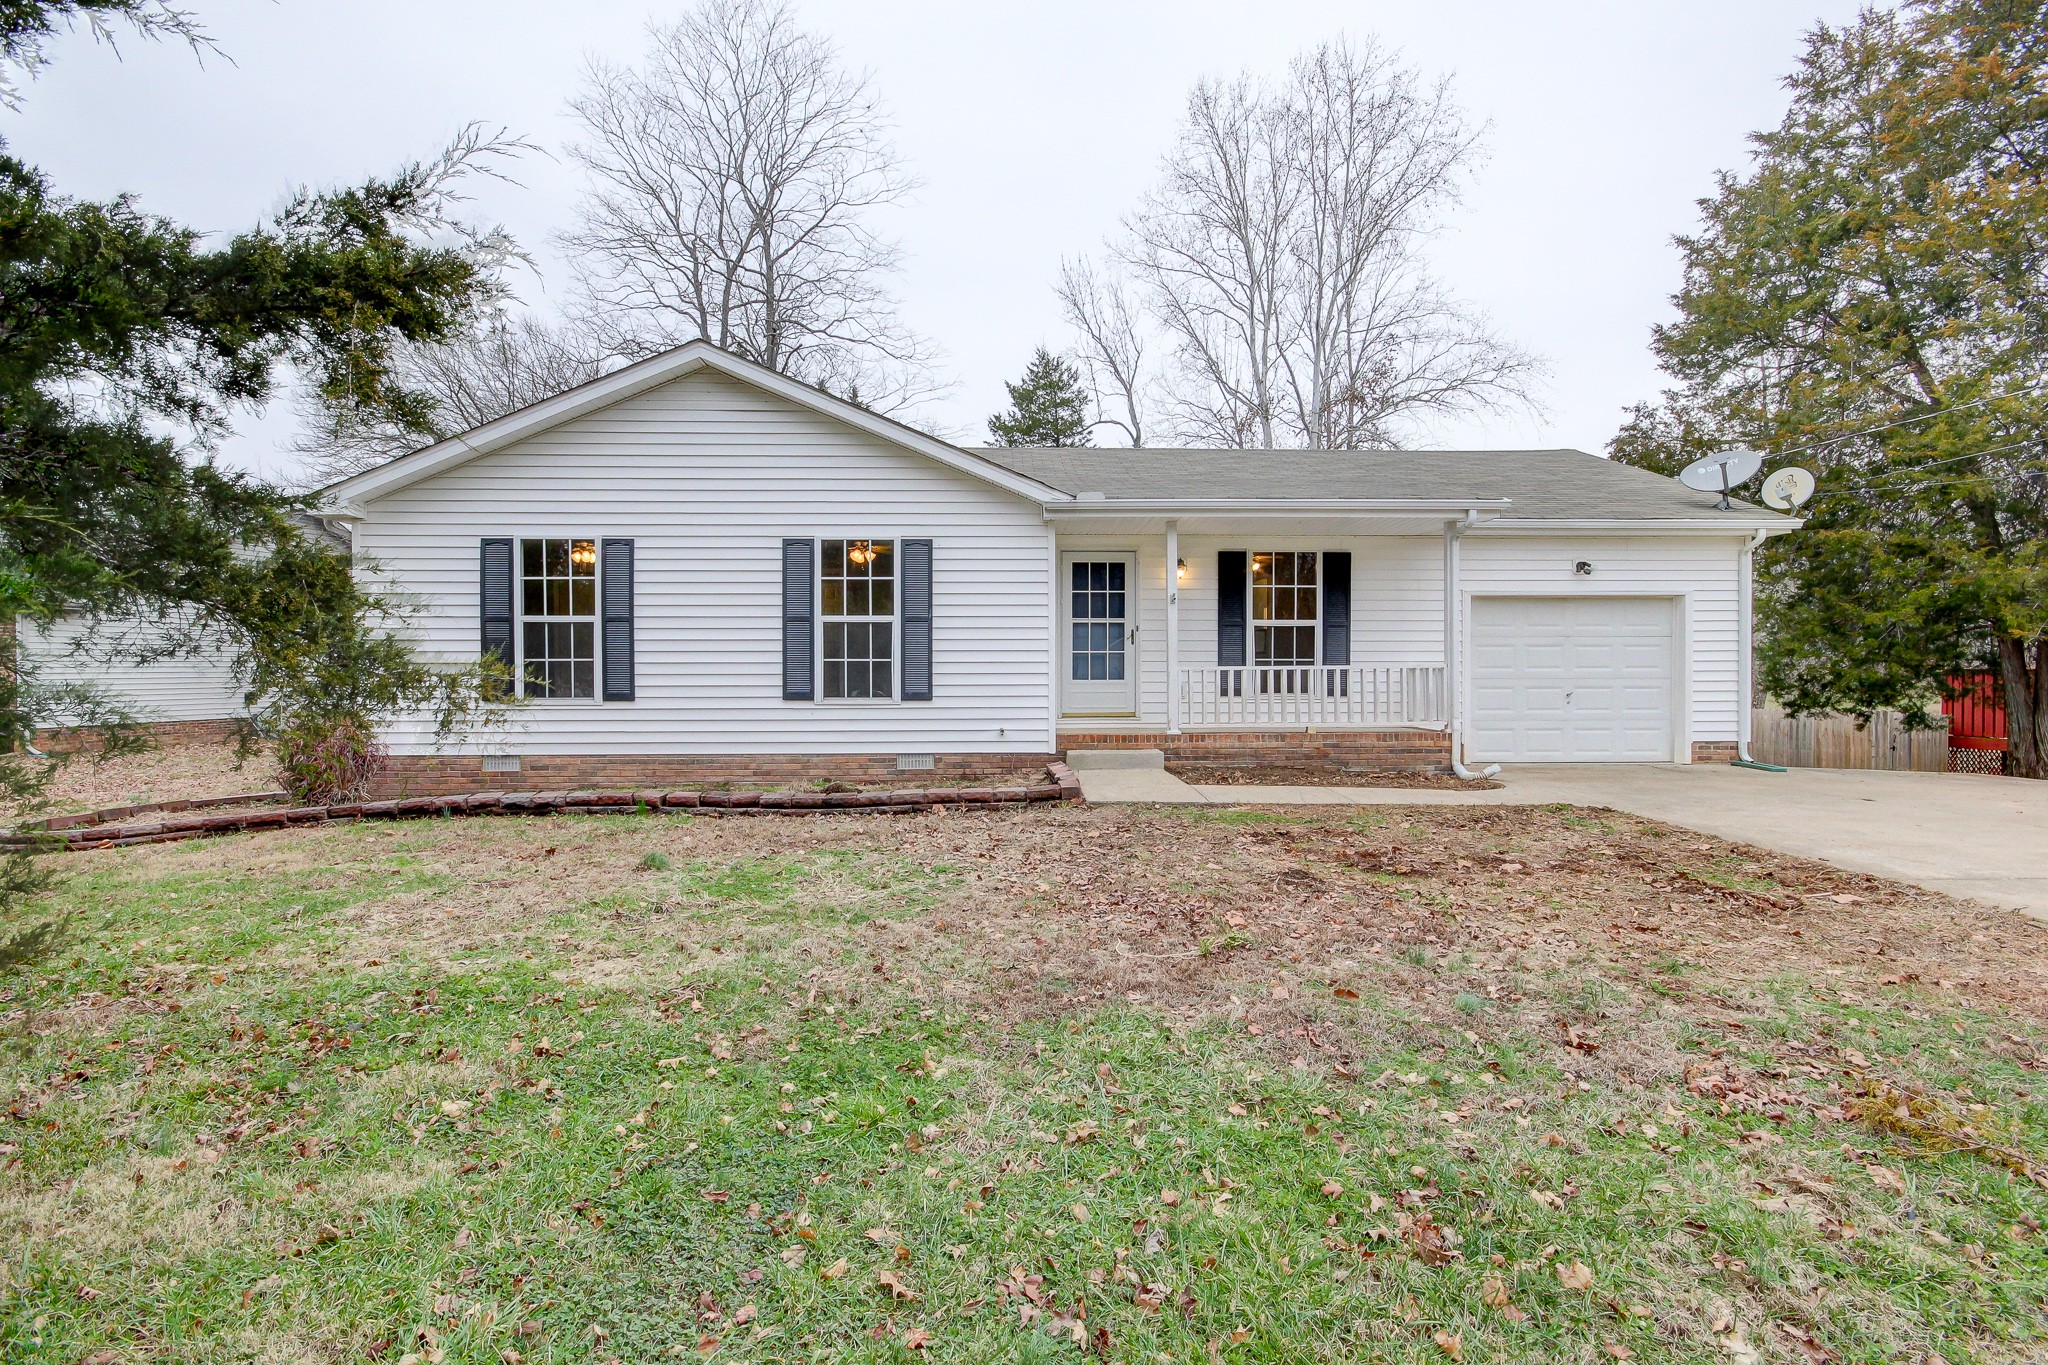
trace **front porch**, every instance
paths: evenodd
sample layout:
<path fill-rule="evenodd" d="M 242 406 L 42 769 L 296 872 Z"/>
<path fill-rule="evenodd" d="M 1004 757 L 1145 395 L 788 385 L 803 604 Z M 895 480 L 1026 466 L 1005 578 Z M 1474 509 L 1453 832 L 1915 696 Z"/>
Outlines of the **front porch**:
<path fill-rule="evenodd" d="M 1449 769 L 1455 717 L 1455 629 L 1452 618 L 1454 536 L 1442 511 L 1425 516 L 1201 518 L 1140 518 L 1094 511 L 1057 520 L 1054 577 L 1058 595 L 1057 740 L 1060 748 L 1159 748 L 1172 760 L 1253 763 L 1323 762 L 1380 771 Z"/>

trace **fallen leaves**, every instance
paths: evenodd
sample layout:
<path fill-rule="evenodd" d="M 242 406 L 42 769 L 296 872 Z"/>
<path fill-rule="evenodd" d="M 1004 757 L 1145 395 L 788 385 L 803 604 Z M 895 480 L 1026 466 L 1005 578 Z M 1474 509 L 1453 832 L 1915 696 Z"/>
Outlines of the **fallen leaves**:
<path fill-rule="evenodd" d="M 1413 1215 L 1398 1214 L 1398 1227 L 1403 1240 L 1419 1260 L 1432 1267 L 1444 1265 L 1463 1258 L 1456 1248 L 1460 1240 L 1455 1230 L 1436 1223 L 1428 1211 Z"/>
<path fill-rule="evenodd" d="M 1560 1282 L 1566 1289 L 1581 1290 L 1589 1290 L 1594 1282 L 1593 1269 L 1574 1257 L 1569 1263 L 1558 1263 L 1554 1269 Z"/>
<path fill-rule="evenodd" d="M 1599 1051 L 1600 1044 L 1588 1038 L 1574 1025 L 1567 1020 L 1559 1019 L 1556 1024 L 1563 1035 L 1565 1046 L 1590 1054 Z"/>
<path fill-rule="evenodd" d="M 1455 1334 L 1439 1330 L 1433 1333 L 1433 1341 L 1452 1361 L 1463 1362 L 1463 1347 L 1462 1334 Z"/>
<path fill-rule="evenodd" d="M 835 1281 L 847 1274 L 850 1268 L 850 1262 L 842 1256 L 820 1272 L 822 1278 L 828 1281 Z"/>
<path fill-rule="evenodd" d="M 922 1300 L 922 1295 L 912 1289 L 892 1270 L 881 1270 L 876 1275 L 876 1284 L 894 1301 L 918 1302 Z"/>

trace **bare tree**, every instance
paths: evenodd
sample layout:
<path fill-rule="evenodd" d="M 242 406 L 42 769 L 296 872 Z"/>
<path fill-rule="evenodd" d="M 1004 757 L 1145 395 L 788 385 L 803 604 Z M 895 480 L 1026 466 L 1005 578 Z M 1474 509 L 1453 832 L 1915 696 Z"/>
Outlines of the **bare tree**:
<path fill-rule="evenodd" d="M 324 403 L 316 393 L 301 398 L 301 413 L 307 428 L 294 444 L 312 484 L 325 484 L 365 470 L 429 443 L 466 431 L 598 377 L 614 363 L 588 338 L 525 314 L 514 318 L 494 313 L 475 327 L 442 344 L 398 346 L 392 358 L 392 381 L 418 401 L 402 420 L 388 416 L 371 418 L 352 407 Z"/>
<path fill-rule="evenodd" d="M 570 151 L 591 177 L 578 226 L 563 239 L 580 257 L 580 286 L 589 320 L 618 331 L 617 347 L 646 351 L 701 337 L 784 372 L 879 407 L 895 407 L 929 392 L 930 347 L 901 324 L 889 285 L 901 252 L 866 221 L 871 210 L 901 201 L 913 186 L 886 140 L 883 114 L 867 77 L 844 72 L 829 41 L 801 30 L 779 0 L 706 0 L 678 22 L 651 27 L 649 57 L 640 69 L 594 64 L 585 91 L 571 103 L 588 136 Z"/>
<path fill-rule="evenodd" d="M 1067 319 L 1081 338 L 1076 353 L 1096 398 L 1097 424 L 1121 427 L 1131 447 L 1144 445 L 1143 412 L 1147 387 L 1145 363 L 1147 340 L 1143 324 L 1121 279 L 1099 277 L 1091 261 L 1083 258 L 1063 262 L 1056 290 Z M 1109 399 L 1124 413 L 1121 418 L 1106 416 L 1103 411 Z"/>
<path fill-rule="evenodd" d="M 1417 422 L 1434 415 L 1528 403 L 1537 361 L 1496 336 L 1432 277 L 1420 249 L 1459 193 L 1478 153 L 1478 136 L 1451 101 L 1446 82 L 1429 85 L 1374 46 L 1338 42 L 1301 55 L 1277 84 L 1207 80 L 1197 85 L 1159 181 L 1128 218 L 1110 251 L 1164 342 L 1167 366 L 1156 379 L 1164 416 L 1182 440 L 1221 446 L 1343 448 L 1397 445 Z M 1068 315 L 1087 340 L 1083 352 L 1101 350 L 1080 310 L 1068 301 Z M 1131 392 L 1131 382 L 1105 367 L 1114 395 Z M 1075 291 L 1063 274 L 1062 301 Z"/>

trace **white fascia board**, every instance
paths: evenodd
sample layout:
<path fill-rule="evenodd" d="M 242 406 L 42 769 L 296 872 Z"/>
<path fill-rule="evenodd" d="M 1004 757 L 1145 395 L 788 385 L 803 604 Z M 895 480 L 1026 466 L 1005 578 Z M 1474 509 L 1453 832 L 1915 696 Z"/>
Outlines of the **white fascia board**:
<path fill-rule="evenodd" d="M 1512 508 L 1510 499 L 1458 499 L 1436 500 L 1397 499 L 1279 500 L 1193 499 L 1076 499 L 1048 507 L 1048 518 L 1057 519 L 1067 516 L 1202 514 L 1219 512 L 1261 516 L 1325 516 L 1335 514 L 1370 514 L 1411 513 L 1436 519 L 1469 512 L 1498 514 Z"/>
<path fill-rule="evenodd" d="M 1748 535 L 1760 531 L 1768 536 L 1785 534 L 1804 526 L 1804 519 L 1767 514 L 1758 518 L 1699 520 L 1676 518 L 1601 519 L 1593 518 L 1550 519 L 1528 518 L 1503 518 L 1480 523 L 1472 529 L 1494 535 L 1567 531 L 1657 532 L 1696 535 Z"/>
<path fill-rule="evenodd" d="M 360 505 L 542 431 L 624 400 L 702 368 L 709 368 L 922 455 L 1019 496 L 1046 504 L 1069 501 L 1068 494 L 771 370 L 733 356 L 705 342 L 693 341 L 509 414 L 494 421 L 337 482 L 321 490 L 323 514 L 360 516 Z"/>

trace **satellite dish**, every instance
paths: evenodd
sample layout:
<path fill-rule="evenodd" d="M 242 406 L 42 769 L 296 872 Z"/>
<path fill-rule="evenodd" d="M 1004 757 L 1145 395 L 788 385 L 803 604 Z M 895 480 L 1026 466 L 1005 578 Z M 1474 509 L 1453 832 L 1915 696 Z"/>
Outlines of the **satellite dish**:
<path fill-rule="evenodd" d="M 1816 486 L 1815 476 L 1806 469 L 1793 465 L 1774 471 L 1761 484 L 1761 500 L 1769 507 L 1782 512 L 1794 512 L 1813 496 Z"/>
<path fill-rule="evenodd" d="M 1721 493 L 1719 508 L 1726 511 L 1730 506 L 1728 495 L 1732 488 L 1755 476 L 1762 467 L 1764 456 L 1754 450 L 1738 449 L 1707 456 L 1697 460 L 1680 472 L 1679 479 L 1684 485 L 1697 491 Z"/>

